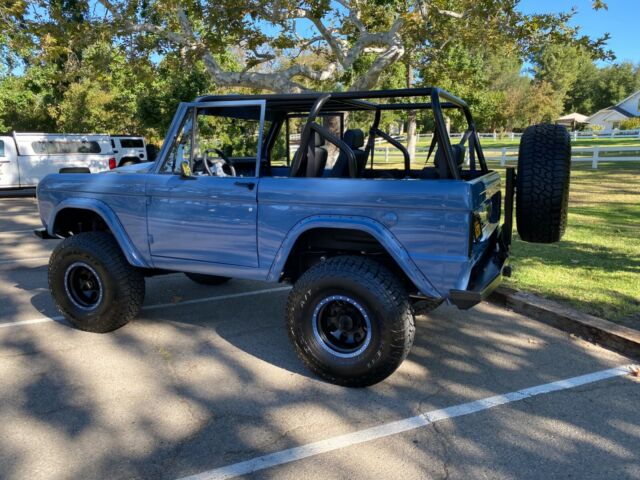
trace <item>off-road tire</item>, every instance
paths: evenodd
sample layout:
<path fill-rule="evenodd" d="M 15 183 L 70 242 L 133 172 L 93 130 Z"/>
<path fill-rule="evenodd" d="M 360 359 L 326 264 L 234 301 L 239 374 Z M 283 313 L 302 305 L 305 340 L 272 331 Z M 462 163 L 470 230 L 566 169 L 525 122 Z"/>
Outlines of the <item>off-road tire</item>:
<path fill-rule="evenodd" d="M 413 312 L 408 294 L 396 276 L 378 262 L 358 256 L 340 256 L 331 258 L 312 267 L 299 278 L 289 295 L 286 311 L 287 331 L 298 355 L 312 372 L 332 383 L 349 387 L 364 387 L 380 382 L 393 373 L 407 356 L 413 343 L 415 330 Z M 341 358 L 329 352 L 313 332 L 314 314 L 325 299 L 346 295 L 363 307 L 371 324 L 371 338 L 366 349 L 353 358 Z"/>
<path fill-rule="evenodd" d="M 95 231 L 77 234 L 67 238 L 57 245 L 50 258 L 48 273 L 49 288 L 57 307 L 72 326 L 80 330 L 98 333 L 110 332 L 123 326 L 136 316 L 144 300 L 145 288 L 144 277 L 140 271 L 128 263 L 114 237 L 108 233 Z M 102 294 L 95 306 L 90 309 L 82 309 L 73 301 L 67 278 L 69 271 L 77 264 L 87 266 L 94 270 L 101 283 Z"/>
<path fill-rule="evenodd" d="M 228 282 L 232 278 L 219 276 L 201 274 L 195 273 L 184 273 L 188 278 L 196 283 L 204 285 L 214 286 L 221 285 Z"/>
<path fill-rule="evenodd" d="M 564 126 L 549 124 L 541 124 L 528 127 L 524 132 L 520 141 L 516 186 L 516 218 L 518 234 L 522 240 L 535 243 L 552 243 L 560 240 L 566 230 L 571 161 L 571 143 L 569 134 Z"/>

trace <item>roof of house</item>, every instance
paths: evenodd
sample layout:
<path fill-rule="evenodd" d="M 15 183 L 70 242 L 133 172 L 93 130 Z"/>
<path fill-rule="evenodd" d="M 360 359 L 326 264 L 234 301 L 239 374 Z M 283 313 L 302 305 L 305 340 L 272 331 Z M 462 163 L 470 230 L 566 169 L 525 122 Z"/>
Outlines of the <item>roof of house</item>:
<path fill-rule="evenodd" d="M 619 113 L 628 117 L 629 118 L 633 118 L 634 116 L 633 114 L 624 109 L 618 105 L 613 105 L 615 106 L 609 107 L 609 110 L 617 111 Z"/>
<path fill-rule="evenodd" d="M 635 96 L 640 94 L 640 90 L 633 93 L 615 105 L 602 109 L 589 116 L 587 120 L 590 120 L 598 114 L 602 112 L 610 111 L 618 113 L 628 118 L 633 118 L 636 116 L 629 112 L 620 106 L 626 102 L 631 98 Z"/>

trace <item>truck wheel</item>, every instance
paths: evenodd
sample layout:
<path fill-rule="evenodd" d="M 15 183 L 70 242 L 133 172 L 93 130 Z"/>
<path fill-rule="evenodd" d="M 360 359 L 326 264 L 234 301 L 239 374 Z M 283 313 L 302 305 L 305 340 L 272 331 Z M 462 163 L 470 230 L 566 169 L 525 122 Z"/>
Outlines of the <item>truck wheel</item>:
<path fill-rule="evenodd" d="M 103 232 L 87 232 L 71 236 L 57 245 L 50 258 L 48 275 L 49 287 L 57 307 L 75 328 L 89 332 L 104 333 L 114 330 L 124 325 L 137 314 L 144 299 L 145 286 L 143 274 L 128 263 L 113 235 Z"/>
<path fill-rule="evenodd" d="M 287 306 L 287 330 L 298 355 L 311 371 L 331 383 L 351 387 L 364 387 L 380 382 L 394 372 L 410 352 L 414 337 L 414 319 L 408 295 L 396 276 L 377 262 L 357 256 L 339 256 L 327 260 L 311 268 L 300 277 L 290 293 Z"/>
<path fill-rule="evenodd" d="M 518 234 L 522 240 L 537 243 L 550 243 L 559 241 L 566 230 L 571 160 L 571 150 L 570 137 L 565 127 L 551 124 L 541 124 L 528 127 L 523 133 L 520 144 L 516 185 L 516 218 Z"/>
<path fill-rule="evenodd" d="M 229 277 L 225 277 L 210 275 L 201 274 L 193 273 L 185 273 L 186 276 L 193 281 L 199 284 L 213 286 L 217 285 L 221 285 L 229 281 L 230 279 Z"/>

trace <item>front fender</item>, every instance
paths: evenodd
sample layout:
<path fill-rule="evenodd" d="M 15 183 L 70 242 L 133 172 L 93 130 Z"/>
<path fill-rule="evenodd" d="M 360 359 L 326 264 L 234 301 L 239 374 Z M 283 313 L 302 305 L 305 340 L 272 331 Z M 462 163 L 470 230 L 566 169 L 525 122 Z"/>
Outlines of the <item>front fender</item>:
<path fill-rule="evenodd" d="M 114 211 L 105 203 L 99 200 L 91 198 L 76 197 L 64 200 L 55 206 L 46 222 L 47 227 L 47 231 L 50 235 L 54 235 L 55 220 L 59 212 L 67 208 L 83 209 L 92 211 L 99 215 L 107 225 L 114 236 L 127 260 L 133 266 L 145 268 L 150 268 L 150 266 L 146 261 L 130 239 L 120 221 Z"/>
<path fill-rule="evenodd" d="M 379 222 L 368 217 L 356 216 L 328 215 L 317 215 L 308 217 L 295 224 L 286 235 L 275 257 L 268 274 L 267 280 L 272 281 L 278 280 L 292 249 L 300 235 L 313 228 L 339 228 L 364 231 L 374 237 L 387 251 L 423 295 L 434 297 L 443 297 L 418 268 L 404 248 L 388 228 Z"/>

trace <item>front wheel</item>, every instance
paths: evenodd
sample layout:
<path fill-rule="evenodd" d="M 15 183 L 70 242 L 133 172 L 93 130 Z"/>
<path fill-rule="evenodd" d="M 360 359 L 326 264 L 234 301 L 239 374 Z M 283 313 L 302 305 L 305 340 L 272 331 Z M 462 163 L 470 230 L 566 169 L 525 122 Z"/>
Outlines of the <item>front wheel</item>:
<path fill-rule="evenodd" d="M 313 267 L 303 274 L 290 293 L 287 308 L 287 325 L 289 335 L 299 356 L 309 369 L 329 382 L 350 387 L 364 387 L 380 382 L 396 370 L 409 353 L 414 337 L 414 319 L 409 297 L 398 279 L 387 268 L 372 260 L 355 256 L 342 256 L 332 258 Z"/>
<path fill-rule="evenodd" d="M 143 302 L 145 287 L 144 278 L 140 271 L 128 263 L 114 237 L 110 234 L 103 232 L 87 232 L 71 236 L 57 245 L 52 254 L 49 263 L 48 280 L 51 293 L 58 308 L 65 317 L 75 328 L 89 332 L 104 333 L 114 330 L 124 325 L 137 314 Z"/>

